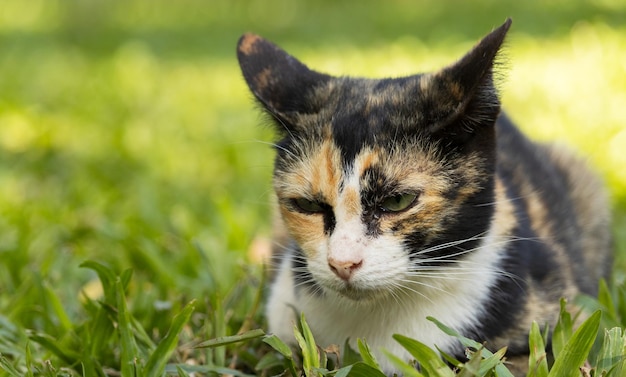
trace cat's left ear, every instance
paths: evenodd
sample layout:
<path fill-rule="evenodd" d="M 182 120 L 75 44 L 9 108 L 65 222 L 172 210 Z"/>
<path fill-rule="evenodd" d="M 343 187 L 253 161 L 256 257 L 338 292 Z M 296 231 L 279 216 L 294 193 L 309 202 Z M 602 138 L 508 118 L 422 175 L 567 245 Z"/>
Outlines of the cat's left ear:
<path fill-rule="evenodd" d="M 446 135 L 451 135 L 461 141 L 478 129 L 483 126 L 493 126 L 500 110 L 500 103 L 493 80 L 493 74 L 497 56 L 512 22 L 509 17 L 505 23 L 483 38 L 478 44 L 456 63 L 432 75 L 424 77 L 421 85 L 427 99 L 424 104 L 423 113 L 429 126 L 429 131 L 434 134 L 442 133 Z"/>
<path fill-rule="evenodd" d="M 237 55 L 243 75 L 250 89 L 255 96 L 273 116 L 288 120 L 291 113 L 313 113 L 317 110 L 315 106 L 316 101 L 311 101 L 311 95 L 315 88 L 324 84 L 329 80 L 331 76 L 315 72 L 274 44 L 254 34 L 245 34 L 240 38 L 237 48 Z"/>

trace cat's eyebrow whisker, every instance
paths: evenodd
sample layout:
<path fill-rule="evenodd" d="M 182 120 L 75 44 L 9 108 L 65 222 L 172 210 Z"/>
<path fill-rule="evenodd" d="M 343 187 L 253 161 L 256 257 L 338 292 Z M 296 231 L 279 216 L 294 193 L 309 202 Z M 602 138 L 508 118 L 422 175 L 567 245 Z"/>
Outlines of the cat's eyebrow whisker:
<path fill-rule="evenodd" d="M 292 139 L 294 136 L 289 128 L 285 123 L 278 115 L 274 110 L 267 106 L 265 106 L 265 108 L 270 115 L 280 124 L 289 135 Z"/>
<path fill-rule="evenodd" d="M 264 141 L 262 140 L 254 139 L 253 141 L 261 144 L 268 145 L 274 148 L 279 149 L 283 151 L 289 155 L 293 158 L 297 158 L 297 156 L 291 151 L 280 145 L 276 143 Z"/>

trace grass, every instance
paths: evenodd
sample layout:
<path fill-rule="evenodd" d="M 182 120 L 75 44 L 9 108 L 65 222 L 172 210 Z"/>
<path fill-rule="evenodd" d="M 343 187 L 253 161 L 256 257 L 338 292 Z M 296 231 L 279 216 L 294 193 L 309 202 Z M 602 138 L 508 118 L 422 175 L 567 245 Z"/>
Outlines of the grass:
<path fill-rule="evenodd" d="M 253 251 L 262 247 L 270 231 L 270 183 L 272 159 L 269 130 L 259 126 L 260 118 L 241 79 L 234 52 L 237 36 L 251 30 L 273 39 L 314 68 L 332 73 L 378 76 L 397 75 L 438 68 L 457 58 L 479 38 L 509 15 L 515 19 L 507 48 L 506 78 L 501 85 L 505 108 L 528 133 L 541 140 L 561 140 L 579 149 L 605 178 L 613 196 L 616 249 L 615 278 L 618 286 L 625 280 L 626 265 L 626 126 L 625 5 L 618 0 L 528 2 L 478 1 L 359 2 L 209 1 L 154 2 L 5 0 L 0 11 L 0 338 L 0 375 L 116 375 L 120 374 L 157 375 L 163 370 L 181 375 L 192 372 L 250 374 L 261 360 L 267 372 L 283 368 L 282 356 L 251 331 L 263 327 L 261 296 L 262 274 Z M 246 334 L 249 339 L 218 347 L 193 347 L 201 343 Z"/>

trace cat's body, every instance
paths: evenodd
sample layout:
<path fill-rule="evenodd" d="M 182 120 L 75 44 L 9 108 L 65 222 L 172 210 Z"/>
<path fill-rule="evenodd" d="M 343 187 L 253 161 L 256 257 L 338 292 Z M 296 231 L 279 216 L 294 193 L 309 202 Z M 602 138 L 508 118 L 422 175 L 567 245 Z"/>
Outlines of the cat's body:
<path fill-rule="evenodd" d="M 502 114 L 492 80 L 492 63 L 509 27 L 510 21 L 483 39 L 470 53 L 457 63 L 437 73 L 392 79 L 337 78 L 312 71 L 272 44 L 251 34 L 241 38 L 238 53 L 243 73 L 253 93 L 273 117 L 281 132 L 274 172 L 274 186 L 287 236 L 282 242 L 267 308 L 270 330 L 286 340 L 293 338 L 293 322 L 303 311 L 320 346 L 365 338 L 386 371 L 393 372 L 392 364 L 380 353 L 381 347 L 408 359 L 408 355 L 391 337 L 397 332 L 459 356 L 464 352 L 458 343 L 425 318 L 431 316 L 494 349 L 507 345 L 509 357 L 528 353 L 527 333 L 532 321 L 553 326 L 557 317 L 560 297 L 572 298 L 579 293 L 595 294 L 598 279 L 607 275 L 610 257 L 607 202 L 600 183 L 579 160 L 555 146 L 533 144 Z"/>

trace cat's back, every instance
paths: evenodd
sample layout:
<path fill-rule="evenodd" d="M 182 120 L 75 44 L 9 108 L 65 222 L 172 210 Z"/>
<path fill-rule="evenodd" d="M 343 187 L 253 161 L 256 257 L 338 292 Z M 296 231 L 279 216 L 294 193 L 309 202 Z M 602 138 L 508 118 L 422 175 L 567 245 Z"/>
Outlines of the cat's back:
<path fill-rule="evenodd" d="M 607 194 L 600 178 L 589 168 L 588 164 L 563 145 L 557 144 L 544 144 L 532 142 L 519 131 L 505 114 L 501 114 L 496 123 L 497 147 L 497 181 L 506 193 L 506 198 L 513 203 L 520 228 L 524 222 L 531 230 L 531 235 L 549 246 L 556 258 L 555 262 L 569 273 L 564 273 L 580 292 L 595 295 L 597 291 L 597 281 L 601 278 L 606 278 L 610 270 L 611 255 L 610 214 Z"/>

